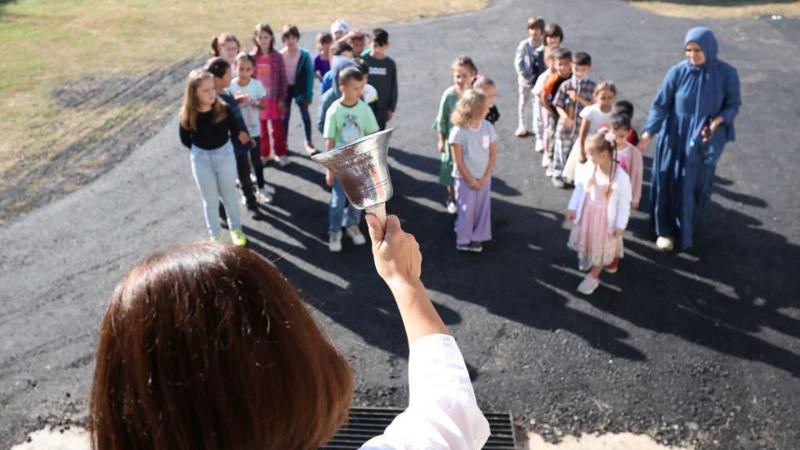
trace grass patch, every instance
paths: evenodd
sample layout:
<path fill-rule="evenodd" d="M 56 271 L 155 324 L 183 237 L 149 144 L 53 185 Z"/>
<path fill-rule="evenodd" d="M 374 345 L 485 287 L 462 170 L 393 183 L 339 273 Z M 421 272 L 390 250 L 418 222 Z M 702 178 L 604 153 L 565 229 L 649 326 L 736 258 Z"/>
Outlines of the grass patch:
<path fill-rule="evenodd" d="M 661 1 L 639 0 L 629 0 L 630 5 L 669 17 L 692 18 L 738 18 L 764 16 L 778 15 L 790 17 L 800 17 L 800 1 L 790 0 L 774 0 L 770 1 L 746 0 L 669 0 Z"/>
<path fill-rule="evenodd" d="M 78 155 L 63 156 L 65 151 L 76 152 L 75 144 L 91 145 L 116 131 L 108 125 L 142 114 L 169 114 L 178 107 L 177 101 L 164 108 L 164 97 L 156 94 L 137 99 L 135 91 L 160 80 L 151 78 L 153 72 L 204 54 L 213 35 L 224 30 L 235 33 L 249 50 L 252 28 L 259 21 L 269 22 L 277 32 L 286 23 L 294 23 L 302 30 L 326 28 L 335 19 L 345 16 L 351 25 L 365 28 L 371 25 L 478 9 L 486 5 L 487 0 L 405 0 L 401 2 L 387 2 L 383 0 L 308 0 L 295 2 L 242 0 L 236 2 L 234 7 L 209 0 L 175 0 L 171 2 L 148 0 L 0 0 L 0 87 L 0 136 L 0 222 L 37 204 L 36 198 L 16 198 L 21 195 L 36 197 L 41 191 L 38 186 L 53 183 L 31 178 L 47 172 L 45 165 L 81 159 Z M 58 95 L 64 85 L 76 85 L 77 101 L 66 102 Z M 161 82 L 165 77 L 175 86 L 187 75 L 183 73 L 161 73 Z M 91 88 L 98 85 L 115 92 L 108 101 L 93 102 L 91 97 L 109 95 L 106 91 Z M 31 188 L 19 189 L 21 182 Z"/>

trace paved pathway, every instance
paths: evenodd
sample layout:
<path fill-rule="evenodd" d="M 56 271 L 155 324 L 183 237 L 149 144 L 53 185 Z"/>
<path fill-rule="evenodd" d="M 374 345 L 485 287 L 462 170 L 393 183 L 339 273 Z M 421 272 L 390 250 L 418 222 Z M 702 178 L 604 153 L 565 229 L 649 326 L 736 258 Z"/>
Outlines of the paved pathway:
<path fill-rule="evenodd" d="M 475 386 L 482 405 L 490 410 L 508 410 L 533 421 L 538 432 L 617 430 L 656 433 L 660 439 L 720 440 L 723 448 L 788 448 L 800 440 L 800 285 L 797 264 L 800 260 L 799 191 L 795 172 L 800 166 L 796 79 L 800 79 L 798 21 L 741 20 L 711 23 L 721 43 L 720 56 L 740 69 L 745 104 L 737 122 L 739 140 L 723 156 L 708 224 L 692 254 L 658 254 L 653 247 L 644 213 L 633 214 L 623 268 L 588 300 L 573 293 L 579 279 L 574 256 L 565 247 L 567 232 L 562 219 L 569 192 L 554 190 L 543 176 L 530 140 L 516 140 L 516 87 L 511 61 L 516 43 L 525 35 L 524 19 L 534 12 L 565 27 L 567 47 L 592 53 L 595 80 L 614 79 L 622 96 L 635 102 L 639 124 L 667 68 L 681 57 L 682 36 L 696 22 L 652 16 L 614 0 L 505 1 L 478 13 L 391 26 L 392 55 L 401 69 L 401 97 L 391 155 L 396 195 L 389 207 L 420 240 L 424 254 L 424 279 L 440 311 L 458 339 L 475 376 Z M 92 371 L 97 329 L 105 299 L 124 272 L 142 255 L 171 242 L 204 237 L 199 197 L 192 182 L 187 154 L 178 144 L 175 120 L 117 167 L 82 190 L 0 228 L 0 447 L 19 440 L 40 421 L 83 416 Z M 268 169 L 268 178 L 277 188 L 277 206 L 268 209 L 265 221 L 245 220 L 252 248 L 269 258 L 302 290 L 323 326 L 351 362 L 357 375 L 357 402 L 374 405 L 405 403 L 406 349 L 400 322 L 387 291 L 371 270 L 367 249 L 347 247 L 342 255 L 329 255 L 325 245 L 327 195 L 320 169 L 305 157 L 295 156 L 287 170 Z M 450 60 L 460 53 L 472 55 L 482 71 L 497 80 L 500 88 L 499 159 L 493 197 L 494 242 L 480 255 L 459 255 L 453 249 L 452 216 L 445 214 L 435 176 L 438 166 L 431 123 L 441 91 L 448 85 Z M 301 149 L 296 113 L 290 144 Z"/>

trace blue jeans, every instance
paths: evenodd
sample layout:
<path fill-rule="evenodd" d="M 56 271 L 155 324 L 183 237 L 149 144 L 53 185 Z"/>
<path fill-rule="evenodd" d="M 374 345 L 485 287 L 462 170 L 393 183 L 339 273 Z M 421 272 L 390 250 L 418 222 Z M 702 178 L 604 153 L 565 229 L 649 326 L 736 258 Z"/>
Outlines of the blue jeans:
<path fill-rule="evenodd" d="M 300 111 L 303 123 L 306 143 L 311 144 L 311 121 L 308 108 L 309 108 L 308 102 L 296 102 Z M 289 128 L 288 129 L 291 113 L 291 107 L 293 98 L 290 94 L 286 99 L 285 104 L 285 108 L 283 122 L 285 132 L 288 140 Z"/>
<path fill-rule="evenodd" d="M 342 227 L 348 227 L 352 225 L 358 225 L 361 219 L 362 211 L 357 209 L 350 205 L 343 188 L 337 179 L 331 191 L 331 198 L 329 206 L 329 232 L 335 232 L 340 231 Z"/>
<path fill-rule="evenodd" d="M 220 233 L 219 214 L 217 207 L 220 199 L 225 207 L 229 229 L 241 229 L 240 213 L 235 182 L 237 175 L 236 159 L 232 144 L 229 142 L 222 147 L 212 150 L 206 150 L 193 146 L 191 152 L 192 171 L 197 187 L 201 193 L 207 229 L 212 236 Z"/>

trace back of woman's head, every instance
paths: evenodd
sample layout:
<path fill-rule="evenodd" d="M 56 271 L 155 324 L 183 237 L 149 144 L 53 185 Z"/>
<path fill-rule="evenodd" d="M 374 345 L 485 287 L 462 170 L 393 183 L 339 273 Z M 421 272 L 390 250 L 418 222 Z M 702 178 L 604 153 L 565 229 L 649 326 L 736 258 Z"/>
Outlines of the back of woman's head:
<path fill-rule="evenodd" d="M 90 406 L 90 422 L 95 450 L 153 449 L 157 450 L 308 449 L 316 448 L 333 434 L 345 418 L 352 391 L 352 376 L 349 366 L 320 331 L 292 286 L 268 263 L 248 249 L 209 243 L 182 244 L 153 254 L 141 260 L 117 286 L 109 301 L 102 325 Z"/>

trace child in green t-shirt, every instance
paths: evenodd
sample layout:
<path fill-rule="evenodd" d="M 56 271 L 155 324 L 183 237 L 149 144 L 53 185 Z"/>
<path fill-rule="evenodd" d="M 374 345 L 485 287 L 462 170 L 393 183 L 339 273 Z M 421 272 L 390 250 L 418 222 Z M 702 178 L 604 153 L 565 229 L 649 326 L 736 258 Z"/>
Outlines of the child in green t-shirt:
<path fill-rule="evenodd" d="M 339 73 L 337 82 L 342 96 L 332 104 L 326 113 L 323 135 L 328 150 L 350 143 L 365 136 L 379 131 L 378 123 L 370 107 L 361 99 L 364 90 L 365 78 L 361 71 L 355 67 L 348 67 Z M 334 252 L 340 252 L 342 248 L 341 240 L 343 227 L 355 245 L 364 245 L 366 240 L 359 228 L 361 217 L 361 211 L 349 204 L 341 184 L 335 179 L 330 171 L 326 170 L 326 184 L 332 188 L 329 209 L 329 251 Z"/>

